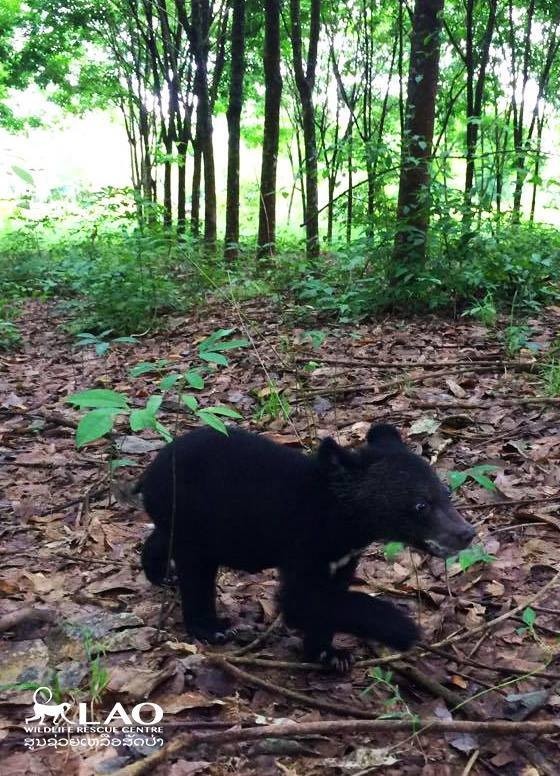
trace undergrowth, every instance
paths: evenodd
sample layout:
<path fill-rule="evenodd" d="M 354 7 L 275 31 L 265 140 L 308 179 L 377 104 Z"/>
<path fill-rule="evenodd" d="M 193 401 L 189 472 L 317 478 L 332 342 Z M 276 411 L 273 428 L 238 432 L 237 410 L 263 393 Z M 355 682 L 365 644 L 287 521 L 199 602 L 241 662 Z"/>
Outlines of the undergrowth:
<path fill-rule="evenodd" d="M 350 244 L 325 245 L 319 260 L 308 262 L 293 234 L 282 237 L 279 254 L 266 262 L 256 262 L 254 245 L 243 245 L 239 259 L 233 263 L 223 262 L 220 246 L 211 254 L 189 238 L 178 239 L 159 228 L 138 230 L 133 211 L 120 200 L 112 208 L 103 200 L 104 208 L 92 208 L 91 216 L 69 222 L 66 216 L 31 221 L 22 217 L 0 233 L 0 310 L 12 301 L 27 298 L 55 299 L 70 320 L 69 327 L 74 333 L 86 331 L 95 335 L 110 329 L 113 337 L 139 333 L 155 325 L 165 313 L 184 312 L 210 292 L 241 300 L 253 297 L 283 297 L 286 310 L 297 318 L 324 316 L 343 321 L 356 320 L 389 308 L 408 313 L 436 311 L 473 315 L 487 325 L 493 325 L 498 314 L 515 306 L 517 316 L 533 311 L 559 296 L 560 232 L 544 226 L 480 221 L 477 231 L 463 238 L 460 222 L 441 218 L 433 222 L 427 261 L 421 268 L 410 266 L 391 268 L 392 235 L 377 224 L 375 235 L 358 237 Z M 4 315 L 0 329 L 0 348 L 17 344 L 19 334 L 13 321 Z"/>

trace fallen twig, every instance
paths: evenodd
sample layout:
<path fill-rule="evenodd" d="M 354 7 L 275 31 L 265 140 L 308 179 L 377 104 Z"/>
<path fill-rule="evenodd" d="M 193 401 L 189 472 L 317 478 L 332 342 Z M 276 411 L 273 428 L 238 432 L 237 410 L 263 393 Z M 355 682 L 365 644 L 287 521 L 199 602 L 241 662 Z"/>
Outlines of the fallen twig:
<path fill-rule="evenodd" d="M 53 622 L 56 618 L 56 614 L 53 610 L 33 607 L 24 607 L 23 609 L 19 609 L 4 615 L 0 619 L 0 633 L 8 631 L 13 629 L 25 622 L 29 622 L 33 621 L 40 622 Z"/>
<path fill-rule="evenodd" d="M 428 380 L 459 374 L 468 374 L 474 372 L 488 372 L 497 371 L 499 367 L 485 367 L 487 366 L 476 369 L 472 368 L 451 369 L 453 370 L 446 369 L 433 372 L 427 372 L 413 377 L 409 376 L 402 376 L 401 378 L 382 384 L 375 383 L 353 384 L 327 386 L 309 389 L 299 394 L 297 398 L 298 400 L 320 395 L 342 394 L 363 391 L 374 391 L 376 395 L 383 394 L 389 391 L 397 389 L 405 383 L 410 385 Z"/>
<path fill-rule="evenodd" d="M 351 358 L 336 358 L 315 353 L 315 354 L 296 356 L 295 362 L 306 363 L 312 360 L 335 366 L 345 367 L 350 366 L 377 369 L 395 369 L 434 368 L 439 369 L 453 367 L 463 367 L 475 370 L 479 367 L 489 366 L 493 367 L 519 369 L 523 371 L 531 371 L 537 364 L 533 362 L 528 362 L 500 359 L 493 359 L 486 357 L 478 359 L 469 359 L 427 362 L 415 361 L 402 362 L 396 361 L 376 361 L 372 356 L 366 357 L 355 356 Z"/>
<path fill-rule="evenodd" d="M 451 707 L 459 707 L 462 709 L 469 703 L 469 699 L 465 699 L 433 678 L 429 676 L 415 667 L 403 661 L 396 661 L 392 663 L 394 670 L 410 681 L 428 691 L 432 696 L 441 698 L 447 702 Z M 468 712 L 470 716 L 478 718 L 481 716 L 481 711 L 470 703 Z"/>
<path fill-rule="evenodd" d="M 220 656 L 209 656 L 208 659 L 234 677 L 247 684 L 259 687 L 269 692 L 289 698 L 307 706 L 321 709 L 332 713 L 364 719 L 371 719 L 376 717 L 375 713 L 359 707 L 320 700 L 280 685 L 268 681 L 245 671 L 239 668 Z"/>
<path fill-rule="evenodd" d="M 114 776 L 140 776 L 147 773 L 152 773 L 157 766 L 177 754 L 203 744 L 209 746 L 221 746 L 225 744 L 270 738 L 277 739 L 282 738 L 315 737 L 347 733 L 410 732 L 415 735 L 446 732 L 471 733 L 486 733 L 503 736 L 534 735 L 542 736 L 548 734 L 560 733 L 560 721 L 554 720 L 516 722 L 505 720 L 442 720 L 438 718 L 411 719 L 359 719 L 295 723 L 284 723 L 200 734 L 190 732 L 175 735 L 173 739 L 161 749 L 145 758 L 114 772 Z"/>
<path fill-rule="evenodd" d="M 466 639 L 477 633 L 485 632 L 504 621 L 511 618 L 542 597 L 545 592 L 556 585 L 560 579 L 560 571 L 557 571 L 555 575 L 536 593 L 521 604 L 491 620 L 467 631 L 454 634 L 431 645 L 434 647 L 440 647 Z"/>
<path fill-rule="evenodd" d="M 275 629 L 281 621 L 281 615 L 278 615 L 270 624 L 267 628 L 252 641 L 232 654 L 227 656 L 229 660 L 232 656 L 240 657 L 254 650 L 264 643 L 268 637 Z"/>
<path fill-rule="evenodd" d="M 452 661 L 460 665 L 464 664 L 491 672 L 500 673 L 506 675 L 512 675 L 527 676 L 527 670 L 496 664 L 490 665 L 462 655 L 458 655 L 427 644 L 421 644 L 422 649 L 442 657 L 447 660 Z M 560 673 L 551 672 L 547 671 L 547 666 L 545 665 L 541 668 L 531 671 L 531 676 L 549 679 L 555 681 L 560 679 Z M 533 608 L 539 609 L 538 606 Z"/>
<path fill-rule="evenodd" d="M 549 503 L 560 502 L 560 493 L 553 496 L 530 498 L 514 500 L 502 500 L 494 502 L 489 502 L 482 504 L 471 505 L 464 503 L 458 504 L 458 508 L 470 511 L 498 507 L 531 505 L 537 503 Z"/>
<path fill-rule="evenodd" d="M 410 400 L 413 405 L 420 409 L 439 409 L 443 410 L 450 409 L 468 409 L 472 410 L 483 409 L 495 409 L 497 402 L 501 407 L 516 406 L 523 404 L 560 404 L 560 397 L 547 397 L 543 396 L 539 397 L 531 396 L 533 397 L 516 397 L 508 399 L 497 397 L 492 401 L 472 403 L 473 402 L 452 402 L 448 401 L 436 402 L 429 402 L 418 400 L 411 398 Z"/>

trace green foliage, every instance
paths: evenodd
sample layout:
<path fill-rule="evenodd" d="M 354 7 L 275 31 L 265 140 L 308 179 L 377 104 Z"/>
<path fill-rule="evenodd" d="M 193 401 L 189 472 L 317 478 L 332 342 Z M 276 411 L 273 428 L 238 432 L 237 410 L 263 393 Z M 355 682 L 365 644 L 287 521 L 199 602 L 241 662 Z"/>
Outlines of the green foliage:
<path fill-rule="evenodd" d="M 385 669 L 381 666 L 375 666 L 367 672 L 368 677 L 372 680 L 371 684 L 362 691 L 362 695 L 366 695 L 371 692 L 374 686 L 385 689 L 388 693 L 388 697 L 384 702 L 386 712 L 379 716 L 380 719 L 413 719 L 416 717 L 411 712 L 406 702 L 401 695 L 399 686 L 395 681 L 393 673 L 391 669 Z"/>
<path fill-rule="evenodd" d="M 521 619 L 525 625 L 517 629 L 517 633 L 521 635 L 525 633 L 529 633 L 533 638 L 538 639 L 535 630 L 535 624 L 537 619 L 537 615 L 534 609 L 527 607 L 523 610 Z"/>
<path fill-rule="evenodd" d="M 219 329 L 199 344 L 198 351 L 199 357 L 204 361 L 222 366 L 227 366 L 229 362 L 226 356 L 223 355 L 223 351 L 227 351 L 233 349 L 241 347 L 247 347 L 250 343 L 245 339 L 237 339 L 229 340 L 227 339 L 236 329 Z"/>
<path fill-rule="evenodd" d="M 256 420 L 261 420 L 265 419 L 272 420 L 281 417 L 287 420 L 293 411 L 287 399 L 282 394 L 280 389 L 273 383 L 269 383 L 266 387 L 260 390 L 257 395 L 260 405 L 254 415 Z"/>
<path fill-rule="evenodd" d="M 128 410 L 128 399 L 124 394 L 108 389 L 102 389 L 97 388 L 93 389 L 89 389 L 77 392 L 67 397 L 66 401 L 81 409 L 88 408 L 106 408 L 124 410 Z"/>
<path fill-rule="evenodd" d="M 78 302 L 70 305 L 70 310 L 75 315 L 78 326 L 94 331 L 110 329 L 122 335 L 128 335 L 150 328 L 162 309 L 171 310 L 181 307 L 179 289 L 170 278 L 173 272 L 165 237 L 135 233 L 128 237 L 107 235 L 105 239 L 98 239 L 90 246 L 79 246 L 78 253 L 66 258 L 64 265 L 73 290 L 80 298 Z"/>
<path fill-rule="evenodd" d="M 446 559 L 446 566 L 449 567 L 456 563 L 458 563 L 462 571 L 465 571 L 472 566 L 479 562 L 486 563 L 490 563 L 496 559 L 494 555 L 488 554 L 483 545 L 475 545 L 473 546 L 462 550 L 457 554 Z"/>
<path fill-rule="evenodd" d="M 388 562 L 393 562 L 397 558 L 400 553 L 404 551 L 404 544 L 400 542 L 389 542 L 384 545 L 383 550 L 385 557 Z"/>
<path fill-rule="evenodd" d="M 67 397 L 66 401 L 76 407 L 89 410 L 79 421 L 76 433 L 76 446 L 80 448 L 112 433 L 118 415 L 127 415 L 131 429 L 134 433 L 148 429 L 155 431 L 168 443 L 173 439 L 173 434 L 158 420 L 165 392 L 175 390 L 179 401 L 203 423 L 226 435 L 227 428 L 222 418 L 238 419 L 242 417 L 237 411 L 225 406 L 199 407 L 198 399 L 192 394 L 184 393 L 184 389 L 201 390 L 205 387 L 204 374 L 211 377 L 216 368 L 216 364 L 226 366 L 229 362 L 222 352 L 248 346 L 248 340 L 229 338 L 236 329 L 219 329 L 198 345 L 197 353 L 202 362 L 199 367 L 192 367 L 183 373 L 166 373 L 172 362 L 163 358 L 153 362 L 141 362 L 130 369 L 129 374 L 135 378 L 150 375 L 156 375 L 162 393 L 150 395 L 143 408 L 131 408 L 128 396 L 113 390 L 96 388 L 77 392 Z M 204 357 L 209 355 L 223 357 L 218 361 Z"/>
<path fill-rule="evenodd" d="M 543 369 L 543 380 L 545 393 L 550 396 L 555 397 L 560 396 L 560 362 L 556 357 L 552 357 L 545 365 Z"/>
<path fill-rule="evenodd" d="M 129 373 L 131 377 L 136 378 L 142 375 L 153 373 L 163 374 L 166 368 L 171 362 L 166 359 L 160 359 L 155 362 L 142 362 L 129 369 Z"/>
<path fill-rule="evenodd" d="M 530 326 L 519 324 L 511 324 L 503 331 L 503 337 L 507 355 L 512 357 L 518 354 L 520 350 L 528 350 L 536 353 L 539 349 L 539 344 L 530 341 L 532 330 Z"/>
<path fill-rule="evenodd" d="M 0 307 L 0 350 L 11 350 L 19 347 L 22 342 L 22 336 L 19 327 L 12 321 L 5 317 L 4 318 Z"/>
<path fill-rule="evenodd" d="M 148 398 L 144 409 L 135 409 L 131 411 L 129 420 L 131 431 L 136 432 L 147 429 L 151 429 L 160 434 L 166 442 L 172 441 L 173 437 L 171 433 L 156 417 L 163 400 L 163 395 L 153 395 Z"/>
<path fill-rule="evenodd" d="M 496 324 L 498 313 L 492 295 L 488 292 L 482 300 L 476 302 L 463 313 L 463 316 L 467 315 L 477 319 L 486 326 L 491 327 Z"/>
<path fill-rule="evenodd" d="M 138 344 L 138 340 L 133 337 L 123 337 L 107 338 L 112 332 L 111 328 L 102 332 L 98 336 L 89 332 L 81 332 L 76 335 L 77 338 L 76 347 L 94 347 L 97 356 L 101 356 L 105 355 L 112 345 L 121 344 L 128 344 L 133 345 Z"/>
<path fill-rule="evenodd" d="M 314 350 L 315 349 L 319 349 L 322 345 L 326 339 L 328 335 L 326 331 L 320 330 L 309 330 L 304 332 L 304 341 L 306 340 L 310 342 Z"/>
<path fill-rule="evenodd" d="M 486 475 L 493 472 L 497 471 L 499 467 L 486 464 L 481 464 L 462 471 L 448 471 L 447 476 L 451 489 L 454 491 L 458 490 L 469 478 L 475 481 L 480 485 L 487 490 L 495 490 L 496 486 Z"/>
<path fill-rule="evenodd" d="M 90 631 L 85 629 L 83 635 L 83 643 L 88 666 L 89 680 L 89 698 L 92 703 L 101 703 L 102 697 L 108 686 L 110 679 L 110 675 L 108 670 L 101 662 L 101 658 L 104 653 L 102 645 L 94 641 L 93 637 Z"/>

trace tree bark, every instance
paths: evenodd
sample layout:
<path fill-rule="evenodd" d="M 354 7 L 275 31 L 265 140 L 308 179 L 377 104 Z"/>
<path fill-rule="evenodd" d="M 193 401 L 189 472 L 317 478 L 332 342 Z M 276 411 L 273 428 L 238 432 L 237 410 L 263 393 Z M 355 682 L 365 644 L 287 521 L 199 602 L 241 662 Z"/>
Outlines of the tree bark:
<path fill-rule="evenodd" d="M 239 196 L 240 186 L 239 180 L 240 160 L 240 123 L 243 100 L 243 86 L 245 63 L 245 0 L 233 0 L 233 12 L 231 38 L 231 62 L 229 103 L 227 111 L 228 133 L 228 158 L 227 181 L 226 218 L 224 242 L 224 257 L 232 261 L 239 256 L 239 214 L 240 200 Z"/>
<path fill-rule="evenodd" d="M 275 251 L 276 235 L 276 189 L 277 161 L 279 145 L 279 127 L 282 90 L 280 36 L 280 16 L 281 0 L 264 0 L 265 25 L 264 46 L 264 64 L 265 96 L 263 142 L 260 188 L 260 196 L 257 259 L 273 255 Z"/>
<path fill-rule="evenodd" d="M 426 257 L 426 245 L 430 214 L 430 171 L 429 166 L 433 136 L 439 65 L 441 15 L 445 0 L 416 0 L 413 19 L 412 38 L 408 80 L 402 164 L 400 178 L 397 215 L 397 227 L 393 255 L 392 281 L 396 283 L 403 272 L 403 264 L 415 263 L 422 264 Z"/>
<path fill-rule="evenodd" d="M 195 136 L 193 142 L 193 167 L 191 193 L 191 232 L 193 237 L 198 238 L 200 235 L 200 206 L 202 167 L 202 144 L 200 139 L 203 133 L 202 122 L 202 115 L 197 109 Z"/>
<path fill-rule="evenodd" d="M 320 25 L 321 0 L 311 0 L 309 39 L 305 71 L 303 64 L 303 55 L 300 0 L 290 0 L 290 32 L 293 60 L 294 76 L 300 100 L 305 152 L 306 196 L 306 205 L 304 216 L 306 231 L 306 250 L 308 259 L 316 259 L 319 254 L 318 176 L 317 149 L 315 123 L 315 110 L 313 100 Z"/>
<path fill-rule="evenodd" d="M 471 203 L 475 169 L 475 158 L 478 140 L 479 126 L 482 110 L 486 74 L 489 58 L 490 47 L 494 32 L 496 21 L 497 0 L 490 0 L 488 10 L 488 16 L 484 34 L 480 47 L 480 53 L 477 77 L 475 71 L 473 47 L 474 0 L 468 0 L 467 7 L 467 53 L 466 57 L 467 71 L 467 118 L 466 139 L 467 155 L 465 179 L 465 202 L 466 208 L 465 215 L 467 219 Z"/>
<path fill-rule="evenodd" d="M 200 173 L 197 167 L 197 152 L 201 157 L 204 174 L 204 204 L 205 208 L 204 227 L 204 241 L 210 248 L 216 243 L 216 190 L 213 145 L 213 134 L 212 111 L 208 78 L 208 56 L 210 21 L 210 0 L 191 0 L 191 20 L 187 17 L 184 0 L 176 0 L 176 6 L 180 20 L 190 41 L 195 62 L 195 77 L 194 89 L 197 99 L 196 139 L 195 144 L 195 169 L 193 173 L 193 199 L 191 217 L 193 233 L 197 235 L 199 228 L 198 199 L 200 195 Z"/>

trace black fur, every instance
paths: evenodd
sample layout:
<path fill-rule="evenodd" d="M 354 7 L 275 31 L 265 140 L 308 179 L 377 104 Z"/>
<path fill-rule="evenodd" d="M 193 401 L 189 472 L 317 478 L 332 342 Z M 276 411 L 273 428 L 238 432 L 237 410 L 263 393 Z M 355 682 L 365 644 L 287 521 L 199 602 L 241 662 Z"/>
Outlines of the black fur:
<path fill-rule="evenodd" d="M 407 449 L 394 426 L 380 425 L 370 427 L 366 444 L 355 450 L 340 447 L 331 437 L 322 441 L 316 454 L 310 456 L 276 444 L 264 437 L 230 427 L 228 437 L 208 428 L 196 429 L 166 446 L 147 469 L 135 490 L 143 494 L 144 506 L 156 526 L 143 548 L 142 561 L 147 578 L 160 585 L 168 575 L 169 558 L 173 558 L 181 594 L 185 627 L 193 636 L 215 642 L 225 639 L 226 622 L 217 617 L 215 605 L 215 577 L 220 565 L 252 572 L 278 566 L 281 577 L 280 604 L 286 623 L 303 631 L 306 658 L 346 668 L 349 657 L 332 647 L 333 634 L 342 632 L 376 640 L 400 650 L 408 649 L 419 636 L 415 624 L 395 605 L 363 593 L 348 590 L 362 550 L 374 540 L 400 541 L 443 557 L 467 546 L 475 532 L 453 507 L 447 492 L 427 462 Z"/>

